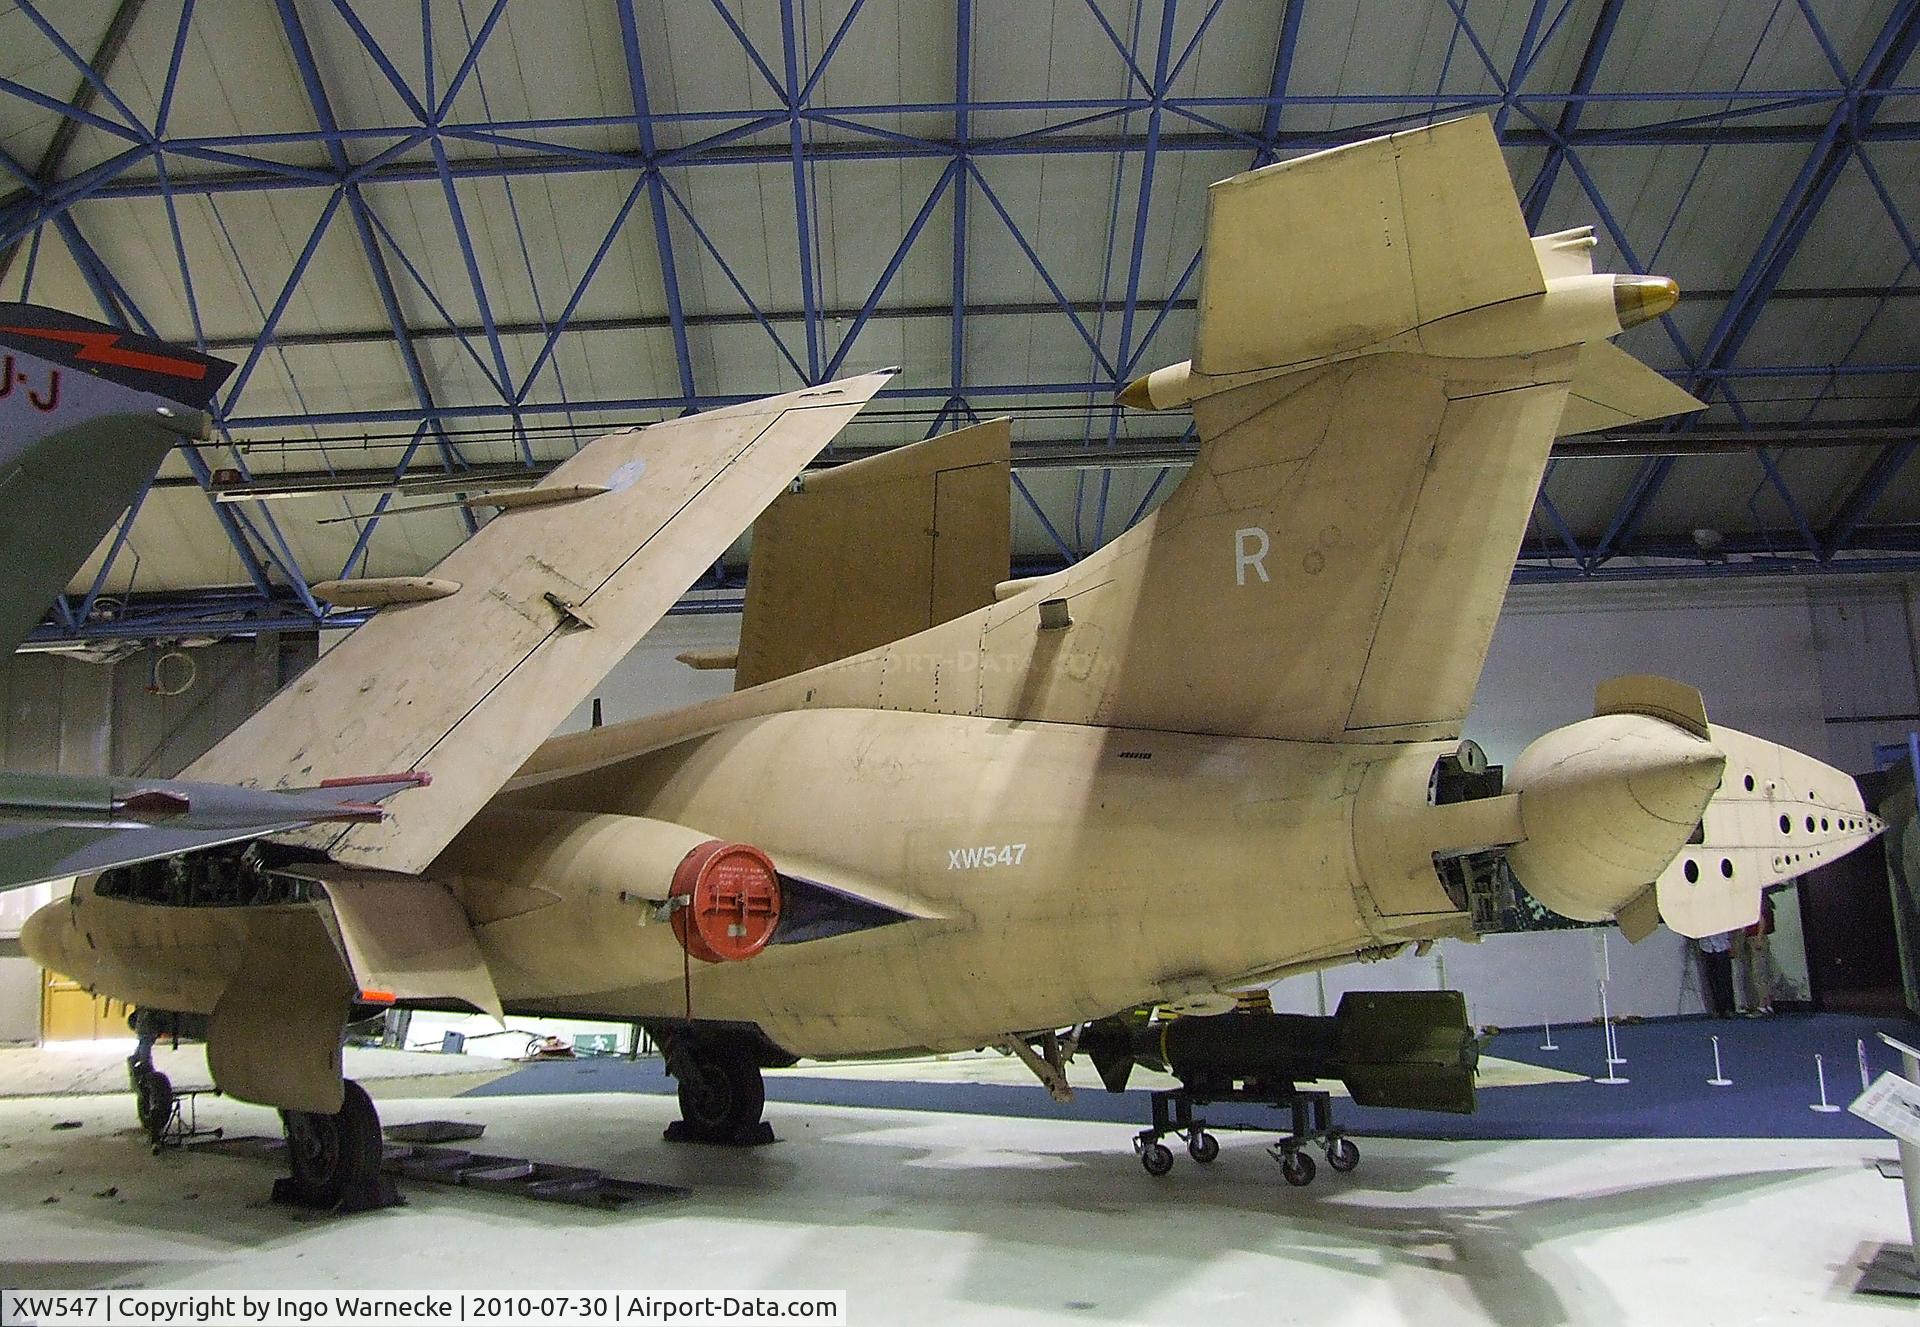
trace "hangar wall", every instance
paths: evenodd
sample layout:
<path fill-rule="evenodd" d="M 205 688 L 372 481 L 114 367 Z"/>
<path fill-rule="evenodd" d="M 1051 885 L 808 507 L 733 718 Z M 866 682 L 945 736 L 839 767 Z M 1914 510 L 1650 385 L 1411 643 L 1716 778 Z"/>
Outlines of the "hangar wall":
<path fill-rule="evenodd" d="M 1864 716 L 1920 713 L 1920 637 L 1916 637 L 1912 586 L 1830 580 L 1817 583 L 1517 587 L 1500 622 L 1468 731 L 1496 761 L 1509 761 L 1534 735 L 1589 714 L 1594 682 L 1624 672 L 1657 671 L 1692 681 L 1706 693 L 1713 719 L 1798 747 L 1854 772 L 1871 768 L 1871 744 L 1900 738 L 1920 720 L 1859 721 Z M 199 672 L 191 688 L 172 698 L 148 693 L 150 654 L 138 654 L 111 666 L 26 654 L 0 664 L 0 768 L 172 774 L 232 728 L 314 655 L 312 641 L 290 638 L 228 643 L 193 652 Z M 1282 983 L 1275 997 L 1286 1008 L 1311 1010 L 1347 989 L 1453 985 L 1467 992 L 1476 1019 L 1496 1024 L 1593 1017 L 1594 939 L 1586 932 L 1443 943 L 1430 956 L 1353 967 Z M 664 621 L 598 688 L 608 723 L 726 693 L 731 673 L 691 671 L 673 658 L 685 649 L 730 647 L 738 637 L 738 615 L 681 615 Z M 1679 939 L 1664 931 L 1638 946 L 1608 941 L 1617 1012 L 1649 1016 L 1698 1009 Z M 38 978 L 9 938 L 46 889 L 0 895 L 0 1041 L 32 1038 L 38 1029 Z M 564 727 L 586 727 L 592 706 L 579 706 Z M 1798 922 L 1782 908 L 1783 932 Z"/>

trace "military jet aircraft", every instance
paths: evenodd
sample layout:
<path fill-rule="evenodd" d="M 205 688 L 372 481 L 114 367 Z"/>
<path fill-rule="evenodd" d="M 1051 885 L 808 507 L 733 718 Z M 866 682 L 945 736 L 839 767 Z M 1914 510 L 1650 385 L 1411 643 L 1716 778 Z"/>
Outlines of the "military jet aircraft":
<path fill-rule="evenodd" d="M 50 308 L 0 302 L 0 567 L 0 654 L 11 654 L 45 615 L 50 603 L 176 445 L 206 437 L 211 424 L 205 411 L 233 364 Z M 196 781 L 102 777 L 0 771 L 0 889 L 24 886 L 238 841 L 317 822 L 380 818 L 377 801 L 417 780 L 364 779 L 337 770 L 311 788 L 286 791 L 243 789 Z"/>
<path fill-rule="evenodd" d="M 1806 756 L 1711 723 L 1697 691 L 1657 678 L 1603 684 L 1593 716 L 1543 736 L 1493 785 L 1460 734 L 1555 434 L 1699 408 L 1608 340 L 1673 306 L 1672 281 L 1592 272 L 1590 231 L 1530 237 L 1487 119 L 1450 122 L 1279 164 L 1213 186 L 1194 357 L 1128 387 L 1128 406 L 1191 409 L 1201 446 L 1190 472 L 1158 512 L 1082 561 L 890 641 L 847 599 L 843 657 L 807 668 L 805 652 L 757 664 L 767 680 L 691 708 L 546 741 L 561 719 L 887 379 L 881 372 L 596 440 L 422 579 L 361 586 L 387 606 L 189 771 L 190 777 L 282 788 L 344 765 L 430 772 L 432 783 L 397 791 L 382 822 L 322 828 L 98 876 L 31 918 L 23 943 L 43 963 L 141 1007 L 208 1017 L 209 1065 L 222 1090 L 284 1111 L 297 1197 L 352 1205 L 379 1163 L 372 1103 L 341 1075 L 341 1030 L 356 1002 L 636 1020 L 662 1040 L 692 1137 L 736 1138 L 761 1116 L 763 1067 L 792 1060 L 998 1045 L 1057 1075 L 1058 1031 L 1152 1002 L 1182 1002 L 1472 931 L 1478 867 L 1501 860 L 1537 898 L 1569 916 L 1700 935 L 1751 923 L 1764 887 L 1861 845 L 1880 829 L 1850 778 Z M 930 520 L 836 562 L 949 566 L 939 509 L 939 440 L 910 463 Z"/>

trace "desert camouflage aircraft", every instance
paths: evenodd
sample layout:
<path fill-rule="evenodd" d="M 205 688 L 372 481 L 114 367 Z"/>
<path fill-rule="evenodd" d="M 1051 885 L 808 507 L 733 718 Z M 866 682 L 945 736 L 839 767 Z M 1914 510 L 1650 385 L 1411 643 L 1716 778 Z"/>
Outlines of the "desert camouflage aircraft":
<path fill-rule="evenodd" d="M 1879 829 L 1849 777 L 1806 756 L 1710 723 L 1698 693 L 1676 682 L 1632 677 L 1601 686 L 1594 716 L 1545 735 L 1493 781 L 1460 733 L 1555 435 L 1699 408 L 1607 339 L 1672 307 L 1678 290 L 1665 278 L 1593 274 L 1588 230 L 1530 238 L 1488 120 L 1470 118 L 1285 162 L 1213 186 L 1194 357 L 1128 387 L 1129 406 L 1192 409 L 1201 447 L 1190 472 L 1157 513 L 1064 572 L 987 588 L 980 565 L 1005 556 L 1005 428 L 991 426 L 799 481 L 754 556 L 739 667 L 756 684 L 692 708 L 547 740 L 563 717 L 888 379 L 879 372 L 596 440 L 424 577 L 337 589 L 387 606 L 187 772 L 196 779 L 294 787 L 343 767 L 426 772 L 432 783 L 397 791 L 382 822 L 322 828 L 93 878 L 31 919 L 23 943 L 43 963 L 146 1009 L 207 1017 L 210 1067 L 222 1090 L 285 1111 L 296 1187 L 314 1202 L 355 1201 L 380 1155 L 372 1104 L 341 1076 L 341 1031 L 357 1002 L 637 1020 L 661 1039 L 694 1137 L 733 1138 L 760 1118 L 763 1067 L 792 1060 L 1002 1045 L 1059 1083 L 1059 1032 L 1155 1001 L 1202 1007 L 1218 993 L 1472 931 L 1477 883 L 1500 861 L 1541 901 L 1569 916 L 1700 935 L 1751 923 L 1765 887 L 1863 844 Z"/>

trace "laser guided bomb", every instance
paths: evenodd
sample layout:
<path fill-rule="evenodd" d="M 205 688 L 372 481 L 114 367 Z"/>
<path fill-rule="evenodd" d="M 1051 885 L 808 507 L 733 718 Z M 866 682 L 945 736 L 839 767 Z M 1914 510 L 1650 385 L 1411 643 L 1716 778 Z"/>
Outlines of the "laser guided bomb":
<path fill-rule="evenodd" d="M 1297 1085 L 1338 1079 L 1357 1104 L 1465 1114 L 1474 1111 L 1479 1042 L 1467 1020 L 1464 996 L 1453 991 L 1347 992 L 1331 1017 L 1242 1010 L 1207 1016 L 1108 1018 L 1084 1026 L 1079 1042 L 1110 1093 L 1125 1090 L 1134 1065 L 1174 1075 L 1195 1102 L 1242 1099 L 1274 1103 L 1290 1095 Z"/>

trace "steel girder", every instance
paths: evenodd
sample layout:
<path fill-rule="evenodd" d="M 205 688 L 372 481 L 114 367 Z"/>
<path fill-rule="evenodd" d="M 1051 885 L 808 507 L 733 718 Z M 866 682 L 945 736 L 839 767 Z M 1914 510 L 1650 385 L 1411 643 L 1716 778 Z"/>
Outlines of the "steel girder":
<path fill-rule="evenodd" d="M 1105 400 L 1144 363 L 1169 312 L 1190 308 L 1197 253 L 1170 290 L 1147 292 L 1142 275 L 1156 165 L 1168 153 L 1246 150 L 1254 163 L 1444 116 L 1490 110 L 1509 144 L 1545 148 L 1545 163 L 1523 193 L 1532 220 L 1571 174 L 1632 266 L 1638 258 L 1582 160 L 1589 153 L 1675 145 L 1806 144 L 1810 158 L 1708 340 L 1696 350 L 1667 328 L 1686 366 L 1679 379 L 1740 409 L 1738 383 L 1748 379 L 1920 373 L 1917 364 L 1749 364 L 1738 353 L 1768 299 L 1842 291 L 1781 291 L 1781 276 L 1840 173 L 1851 161 L 1870 173 L 1873 144 L 1920 140 L 1920 124 L 1879 114 L 1897 94 L 1920 31 L 1920 0 L 1899 0 L 1865 63 L 1846 70 L 1808 4 L 1799 10 L 1836 74 L 1833 87 L 1601 91 L 1599 74 L 1622 6 L 1601 4 L 1570 88 L 1530 87 L 1536 60 L 1565 25 L 1572 4 L 1534 0 L 1512 66 L 1497 68 L 1464 0 L 1450 0 L 1454 44 L 1482 64 L 1495 91 L 1467 96 L 1409 91 L 1304 96 L 1289 87 L 1308 0 L 1287 0 L 1274 14 L 1272 79 L 1264 96 L 1179 95 L 1173 88 L 1227 0 L 1161 0 L 1123 37 L 1093 0 L 1083 1 L 1129 80 L 1124 96 L 985 100 L 974 96 L 974 6 L 957 0 L 952 101 L 834 106 L 821 100 L 822 75 L 845 42 L 859 39 L 864 0 L 849 3 L 817 58 L 804 50 L 805 0 L 780 0 L 780 50 L 760 51 L 725 0 L 708 0 L 778 105 L 727 111 L 660 111 L 649 94 L 644 36 L 632 0 L 614 0 L 632 103 L 630 115 L 459 120 L 451 113 L 462 87 L 481 84 L 480 56 L 510 0 L 492 0 L 445 87 L 436 86 L 430 6 L 421 7 L 426 68 L 418 89 L 346 2 L 275 5 L 315 120 L 310 131 L 177 136 L 165 124 L 193 24 L 219 21 L 210 7 L 182 6 L 156 122 L 144 124 L 112 90 L 112 58 L 141 14 L 140 0 L 124 0 L 93 60 L 82 57 L 39 1 L 20 7 L 77 81 L 67 102 L 1 77 L 0 93 L 66 117 L 37 170 L 0 160 L 18 186 L 0 200 L 0 272 L 37 253 L 44 234 L 67 246 L 107 317 L 150 327 L 80 228 L 75 209 L 97 199 L 157 198 L 166 209 L 188 307 L 198 310 L 178 219 L 179 199 L 239 192 L 324 190 L 319 220 L 248 345 L 217 416 L 224 431 L 397 424 L 411 429 L 395 479 L 430 445 L 445 470 L 460 471 L 459 425 L 504 419 L 525 439 L 525 421 L 584 412 L 632 414 L 697 410 L 742 399 L 697 375 L 689 329 L 745 319 L 758 323 L 798 381 L 834 374 L 875 319 L 929 315 L 949 321 L 947 382 L 886 392 L 896 401 L 934 405 L 933 429 L 979 418 L 976 407 L 1016 397 Z M 386 327 L 308 337 L 381 335 L 396 345 L 413 387 L 413 406 L 346 411 L 245 411 L 241 397 L 263 358 L 281 344 L 279 321 L 339 213 L 350 219 L 386 314 Z M 620 174 L 632 186 L 559 315 L 528 326 L 499 318 L 463 214 L 461 183 L 582 172 Z M 1121 290 L 1093 301 L 1066 292 L 979 167 L 992 157 L 1099 154 L 1136 166 L 1131 225 L 1116 228 Z M 650 320 L 575 320 L 583 295 L 642 202 L 661 276 L 679 389 L 674 394 L 580 398 L 559 382 L 555 351 L 570 332 Z M 825 161 L 943 160 L 947 165 L 858 309 L 830 309 L 820 295 L 811 172 Z M 969 248 L 985 240 L 1011 246 L 1044 286 L 1090 353 L 1086 378 L 1031 384 L 969 381 L 968 320 L 1000 310 L 969 302 Z M 771 311 L 757 304 L 672 180 L 681 171 L 784 164 L 792 173 L 800 308 Z M 1871 512 L 1920 444 L 1920 437 L 1892 441 L 1830 513 L 1807 512 L 1764 451 L 1760 467 L 1793 520 L 1797 568 L 1859 569 L 1863 535 L 1887 539 Z M 439 185 L 478 318 L 460 323 L 367 202 L 367 187 L 399 180 Z M 1522 568 L 1523 576 L 1575 574 L 1667 574 L 1665 552 L 1635 532 L 1674 461 L 1652 457 L 1598 545 L 1583 548 L 1543 492 L 1540 512 L 1568 566 Z M 264 622 L 319 621 L 304 578 L 270 512 L 221 511 Z M 342 124 L 302 23 L 341 22 L 412 116 L 408 123 Z M 951 308 L 915 311 L 888 300 L 899 267 L 943 208 L 951 215 Z M 498 400 L 443 401 L 429 381 L 419 342 L 454 337 L 497 389 Z M 691 313 L 682 296 L 675 246 L 690 239 L 712 258 L 747 308 L 741 315 Z M 1288 108 L 1363 108 L 1368 124 L 1331 133 L 1286 128 Z M 66 148 L 83 125 L 126 145 L 97 166 L 66 176 Z M 47 632 L 78 634 L 110 578 L 111 555 L 87 597 L 57 605 Z M 1588 106 L 1657 105 L 1665 116 L 1622 129 L 1583 126 Z M 1048 127 L 1010 135 L 981 131 L 997 113 L 1060 112 Z M 948 136 L 913 135 L 876 121 L 920 112 L 951 117 Z M 137 621 L 151 634 L 208 620 L 168 601 Z M 395 268 L 442 314 L 442 326 L 407 319 Z M 536 331 L 541 338 L 531 369 L 515 382 L 503 341 Z M 1022 482 L 1021 496 L 1064 557 L 1077 548 Z M 580 128 L 614 128 L 633 134 L 628 150 L 580 147 Z M 389 494 L 368 513 L 342 575 L 363 563 Z M 1917 263 L 1920 255 L 1898 200 L 1874 174 L 1875 189 Z M 1090 443 L 1118 441 L 1117 411 L 1089 412 Z M 662 150 L 662 127 L 693 128 L 692 142 Z M 1094 542 L 1106 533 L 1108 471 L 1102 476 Z M 1108 310 L 1120 315 L 1111 352 L 1096 326 Z M 1143 515 L 1171 472 L 1163 469 L 1129 521 Z M 137 504 L 108 546 L 117 555 L 139 510 Z M 292 163 L 263 153 L 291 147 L 312 149 Z M 1258 110 L 1257 132 L 1222 121 Z M 543 374 L 553 374 L 558 393 L 534 395 Z M 783 329 L 796 330 L 804 353 L 790 350 Z M 1714 575 L 1747 566 L 1702 563 Z M 161 330 L 202 340 L 198 327 Z"/>

